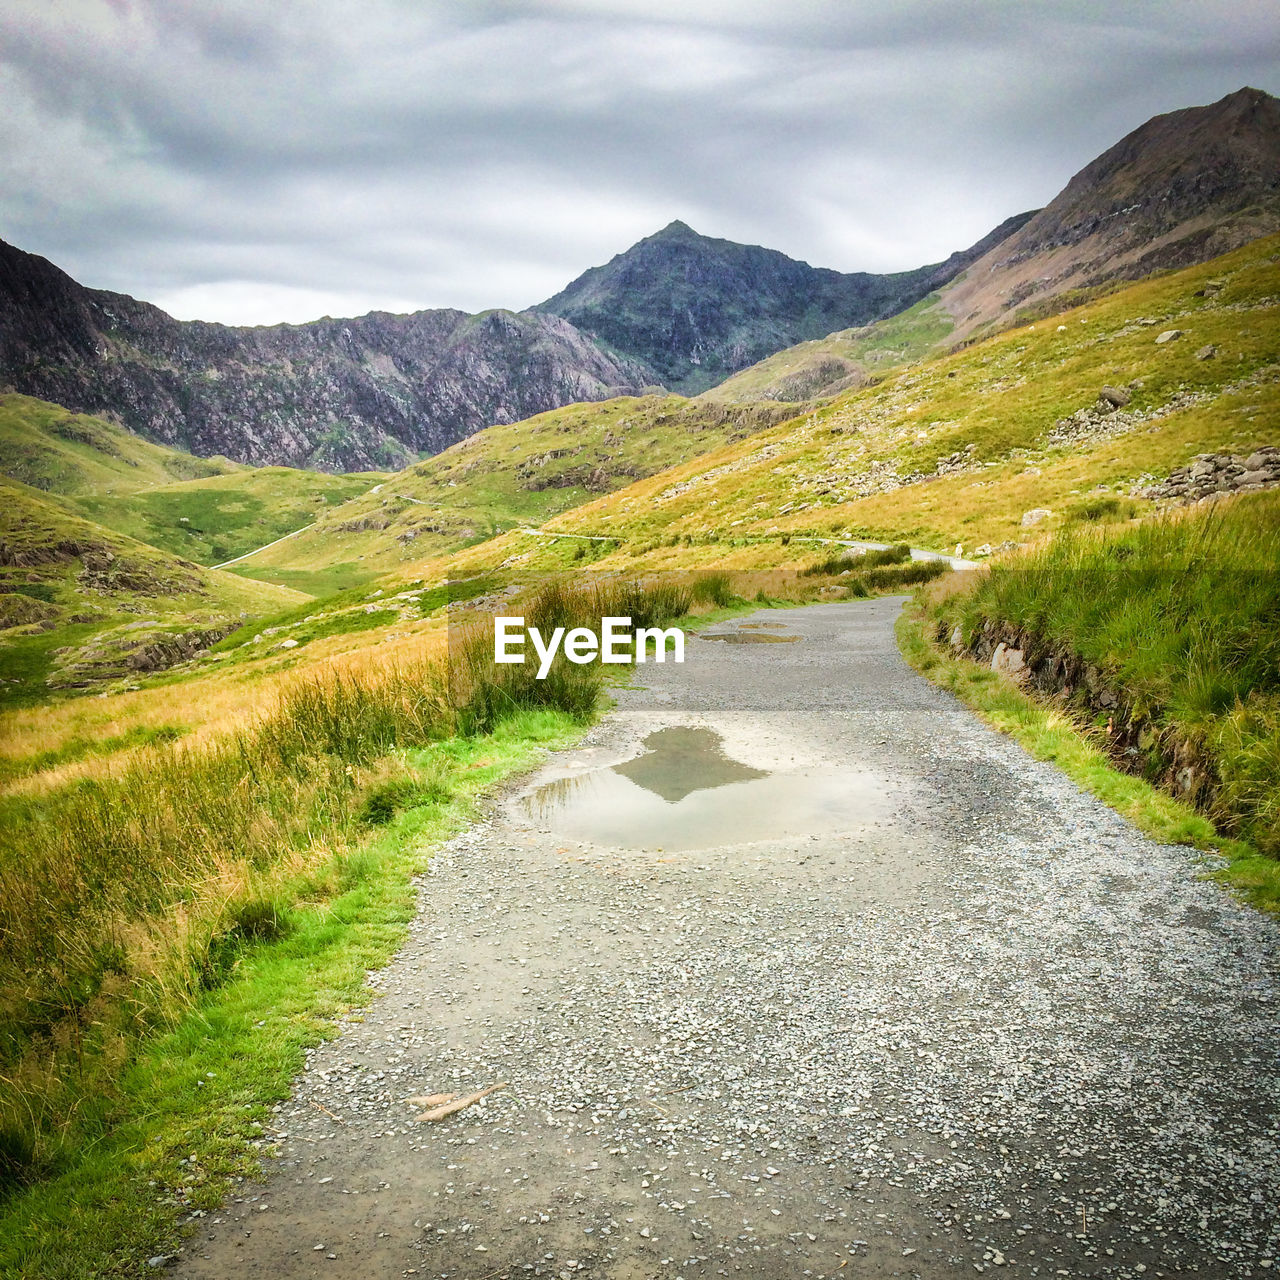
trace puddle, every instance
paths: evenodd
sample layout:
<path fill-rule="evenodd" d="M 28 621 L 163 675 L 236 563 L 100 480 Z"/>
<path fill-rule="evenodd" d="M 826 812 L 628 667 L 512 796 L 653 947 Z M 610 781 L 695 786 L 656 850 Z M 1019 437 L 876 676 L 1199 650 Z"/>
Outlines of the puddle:
<path fill-rule="evenodd" d="M 797 635 L 781 635 L 744 630 L 735 632 L 717 633 L 703 633 L 702 638 L 708 640 L 715 640 L 733 644 L 789 643 L 798 641 L 801 637 Z"/>
<path fill-rule="evenodd" d="M 886 814 L 888 807 L 883 781 L 875 774 L 850 770 L 822 770 L 772 774 L 733 760 L 724 753 L 720 735 L 711 729 L 683 727 L 657 731 L 644 739 L 645 752 L 630 761 L 545 784 L 520 801 L 527 815 L 540 827 L 570 839 L 622 848 L 680 851 L 806 835 L 820 835 L 859 828 Z"/>
<path fill-rule="evenodd" d="M 741 629 L 746 630 L 787 630 L 786 624 L 774 622 L 763 622 L 761 623 L 741 623 Z"/>

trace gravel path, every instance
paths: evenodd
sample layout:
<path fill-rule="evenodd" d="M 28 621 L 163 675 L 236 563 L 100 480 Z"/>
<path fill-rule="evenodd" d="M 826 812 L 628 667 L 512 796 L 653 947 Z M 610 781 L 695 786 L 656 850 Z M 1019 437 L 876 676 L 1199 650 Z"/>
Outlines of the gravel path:
<path fill-rule="evenodd" d="M 686 665 L 649 666 L 580 750 L 559 755 L 435 858 L 410 940 L 390 967 L 372 976 L 374 1006 L 313 1054 L 280 1118 L 282 1160 L 217 1214 L 201 1219 L 176 1272 L 183 1277 L 605 1277 L 609 1278 L 1043 1276 L 1266 1276 L 1280 1264 L 1276 1009 L 1280 982 L 1280 929 L 1198 878 L 1195 852 L 1153 843 L 904 667 L 891 634 L 897 599 L 760 613 L 803 637 L 793 644 L 690 643 Z M 580 845 L 533 824 L 519 798 L 535 785 L 632 757 L 656 728 L 709 726 L 742 763 L 790 774 L 843 768 L 869 798 L 865 822 L 835 833 L 677 853 Z M 417 1123 L 405 1097 L 501 1083 L 511 1086 L 443 1123 Z"/>

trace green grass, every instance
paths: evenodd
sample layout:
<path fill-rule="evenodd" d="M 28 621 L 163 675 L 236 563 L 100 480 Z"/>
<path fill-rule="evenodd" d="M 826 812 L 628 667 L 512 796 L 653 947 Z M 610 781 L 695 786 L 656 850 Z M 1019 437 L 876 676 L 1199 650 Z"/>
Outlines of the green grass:
<path fill-rule="evenodd" d="M 1154 780 L 1188 770 L 1183 785 L 1225 831 L 1244 836 L 1265 853 L 1280 856 L 1280 491 L 1250 495 L 1127 526 L 1068 530 L 1037 551 L 994 565 L 969 593 L 949 597 L 939 613 L 948 627 L 959 624 L 968 639 L 987 621 L 1011 623 L 1035 642 L 1075 656 L 1096 670 L 1121 699 L 1112 721 L 1118 738 L 1130 724 L 1145 753 L 1137 761 Z"/>
<path fill-rule="evenodd" d="M 223 458 L 199 458 L 143 439 L 103 418 L 71 412 L 59 405 L 14 393 L 0 395 L 0 471 L 17 481 L 50 494 L 70 496 L 126 491 L 193 479 L 235 474 L 248 470 Z"/>
<path fill-rule="evenodd" d="M 516 423 L 495 425 L 385 480 L 379 488 L 323 515 L 316 527 L 236 567 L 236 571 L 308 590 L 305 574 L 333 575 L 342 570 L 366 575 L 402 571 L 404 565 L 483 541 L 519 525 L 538 525 L 561 511 L 720 445 L 774 425 L 796 413 L 794 407 L 763 404 L 728 405 L 690 401 L 678 396 L 656 395 L 568 405 Z M 581 556 L 595 556 L 590 547 Z"/>
<path fill-rule="evenodd" d="M 162 725 L 158 726 L 134 726 L 124 733 L 96 739 L 73 736 L 54 749 L 36 753 L 26 757 L 0 757 L 0 786 L 16 779 L 95 756 L 106 756 L 137 747 L 152 746 L 175 741 L 186 733 L 187 729 L 180 725 Z"/>
<path fill-rule="evenodd" d="M 249 580 L 285 587 L 317 598 L 321 598 L 370 583 L 379 575 L 377 570 L 352 561 L 344 561 L 314 569 L 302 569 L 279 566 L 258 566 L 253 560 L 228 567 L 228 572 Z"/>
<path fill-rule="evenodd" d="M 279 467 L 266 467 L 131 492 L 78 497 L 75 507 L 91 520 L 202 564 L 216 564 L 241 556 L 315 521 L 329 510 L 366 491 L 380 478 L 373 475 L 336 475 Z"/>
<path fill-rule="evenodd" d="M 32 626 L 12 627 L 0 634 L 0 708 L 35 705 L 51 696 L 46 681 L 54 666 L 57 649 L 83 645 L 98 633 L 151 620 L 169 629 L 197 629 L 246 615 L 261 615 L 297 600 L 296 593 L 210 570 L 86 520 L 26 485 L 0 478 L 0 540 L 6 549 L 0 565 L 0 591 L 15 600 L 23 596 L 47 606 L 48 618 Z"/>
<path fill-rule="evenodd" d="M 45 494 L 53 502 L 104 527 L 201 564 L 213 565 L 251 551 L 311 522 L 329 508 L 368 490 L 381 478 L 378 474 L 334 475 L 281 467 L 249 468 L 220 458 L 204 459 L 149 442 L 101 418 L 72 413 L 58 405 L 15 394 L 0 394 L 0 473 Z"/>
<path fill-rule="evenodd" d="M 148 1256 L 173 1253 L 181 1242 L 180 1218 L 193 1208 L 215 1209 L 238 1176 L 254 1176 L 261 1156 L 271 1151 L 270 1103 L 287 1097 L 291 1081 L 303 1065 L 305 1048 L 336 1032 L 336 1019 L 369 1000 L 364 973 L 387 962 L 403 940 L 416 903 L 411 876 L 427 868 L 433 846 L 472 820 L 477 798 L 503 779 L 534 764 L 546 748 L 568 745 L 581 728 L 563 713 L 542 709 L 509 718 L 490 737 L 446 740 L 405 754 L 405 777 L 422 792 L 370 838 L 339 850 L 295 882 L 278 887 L 279 912 L 253 917 L 280 921 L 266 931 L 282 935 L 262 942 L 242 936 L 223 957 L 225 976 L 213 990 L 203 992 L 171 1026 L 137 1046 L 109 1087 L 81 1101 L 78 1140 L 55 1175 L 0 1202 L 0 1275 L 58 1279 L 155 1274 L 144 1265 Z"/>
<path fill-rule="evenodd" d="M 702 394 L 700 399 L 717 402 L 765 400 L 796 402 L 828 397 L 866 380 L 874 380 L 888 370 L 935 353 L 955 326 L 934 292 L 899 314 L 867 326 L 848 329 L 789 347 L 732 376 Z"/>
<path fill-rule="evenodd" d="M 1119 770 L 1105 748 L 1105 739 L 1096 729 L 1078 722 L 1061 706 L 1036 699 L 990 668 L 944 652 L 927 638 L 934 619 L 917 605 L 904 610 L 897 623 L 898 645 L 909 663 L 934 683 L 956 695 L 996 729 L 1011 736 L 1038 759 L 1054 763 L 1076 783 L 1103 801 L 1154 840 L 1212 851 L 1226 858 L 1226 866 L 1213 873 L 1256 907 L 1280 914 L 1280 864 L 1247 842 L 1223 836 L 1206 816 L 1138 776 Z"/>
<path fill-rule="evenodd" d="M 823 557 L 802 570 L 802 576 L 832 575 L 891 565 L 902 565 L 911 559 L 911 548 L 905 544 L 898 544 L 882 549 L 872 549 L 860 554 L 848 549 L 843 549 Z"/>
<path fill-rule="evenodd" d="M 0 711 L 38 705 L 50 699 L 50 689 L 46 682 L 55 662 L 55 650 L 87 641 L 102 628 L 99 623 L 65 625 L 46 633 L 9 638 L 0 650 L 3 676 L 0 680 Z"/>
<path fill-rule="evenodd" d="M 345 589 L 263 618 L 256 619 L 235 630 L 211 647 L 212 652 L 255 656 L 263 650 L 245 648 L 258 634 L 271 643 L 287 638 L 295 639 L 300 646 L 310 641 L 340 634 L 355 633 L 391 625 L 402 617 L 398 604 L 413 612 L 409 616 L 424 617 L 448 605 L 465 602 L 492 589 L 495 581 L 488 577 L 478 577 L 467 581 L 447 583 L 428 588 L 419 580 L 386 586 L 371 592 L 367 585 Z M 412 591 L 414 599 L 399 602 L 393 597 L 401 591 Z"/>

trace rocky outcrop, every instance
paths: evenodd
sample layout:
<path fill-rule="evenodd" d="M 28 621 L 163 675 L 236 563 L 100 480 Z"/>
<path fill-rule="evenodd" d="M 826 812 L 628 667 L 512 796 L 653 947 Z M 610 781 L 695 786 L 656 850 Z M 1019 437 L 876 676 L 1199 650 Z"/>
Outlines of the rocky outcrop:
<path fill-rule="evenodd" d="M 84 645 L 64 647 L 55 651 L 53 667 L 46 679 L 51 688 L 85 688 L 100 683 L 164 670 L 192 658 L 239 627 L 239 621 L 194 628 L 164 624 L 158 621 L 139 621 L 100 632 Z"/>
<path fill-rule="evenodd" d="M 1064 646 L 1049 642 L 1029 631 L 1004 622 L 988 620 L 967 640 L 959 626 L 948 632 L 945 622 L 938 623 L 934 639 L 958 654 L 1004 674 L 1024 688 L 1067 702 L 1083 721 L 1104 725 L 1108 752 L 1118 767 L 1141 776 L 1199 809 L 1211 808 L 1221 781 L 1203 753 L 1172 730 L 1159 724 L 1153 713 L 1139 714 L 1110 674 Z"/>
<path fill-rule="evenodd" d="M 1251 492 L 1280 485 L 1280 446 L 1264 446 L 1247 455 L 1216 453 L 1197 455 L 1190 465 L 1174 470 L 1163 482 L 1136 490 L 1136 495 L 1152 500 L 1191 502 L 1219 495 L 1242 492 Z"/>
<path fill-rule="evenodd" d="M 475 316 L 448 309 L 398 315 L 376 312 L 354 319 L 248 328 L 176 320 L 152 305 L 118 294 L 84 288 L 48 261 L 0 242 L 0 384 L 74 409 L 109 417 L 141 435 L 204 456 L 218 454 L 254 465 L 279 464 L 335 471 L 397 468 L 494 423 L 516 421 L 560 405 L 638 390 L 653 380 L 649 370 L 632 360 L 609 353 L 558 315 L 494 311 Z"/>

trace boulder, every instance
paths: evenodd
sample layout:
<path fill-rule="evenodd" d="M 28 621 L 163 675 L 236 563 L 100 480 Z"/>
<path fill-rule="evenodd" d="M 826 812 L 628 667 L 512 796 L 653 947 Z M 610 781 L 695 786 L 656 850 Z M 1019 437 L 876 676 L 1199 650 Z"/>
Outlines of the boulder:
<path fill-rule="evenodd" d="M 1020 681 L 1025 678 L 1026 666 L 1023 650 L 1009 647 L 1005 642 L 1000 642 L 996 647 L 991 659 L 991 670 L 1004 674 L 1016 680 Z"/>
<path fill-rule="evenodd" d="M 1109 385 L 1105 385 L 1100 389 L 1098 398 L 1099 408 L 1106 413 L 1112 409 L 1121 408 L 1129 404 L 1132 398 L 1131 393 L 1125 389 Z"/>
<path fill-rule="evenodd" d="M 1036 508 L 1027 511 L 1022 514 L 1020 523 L 1022 527 L 1030 527 L 1038 524 L 1053 515 L 1052 510 L 1043 508 Z"/>
<path fill-rule="evenodd" d="M 1183 331 L 1176 329 L 1164 331 L 1155 338 L 1156 345 L 1162 345 L 1177 340 L 1183 336 Z"/>
<path fill-rule="evenodd" d="M 1210 359 L 1215 358 L 1217 354 L 1217 347 L 1213 344 L 1206 344 L 1197 351 L 1194 358 L 1198 361 L 1204 361 Z"/>

